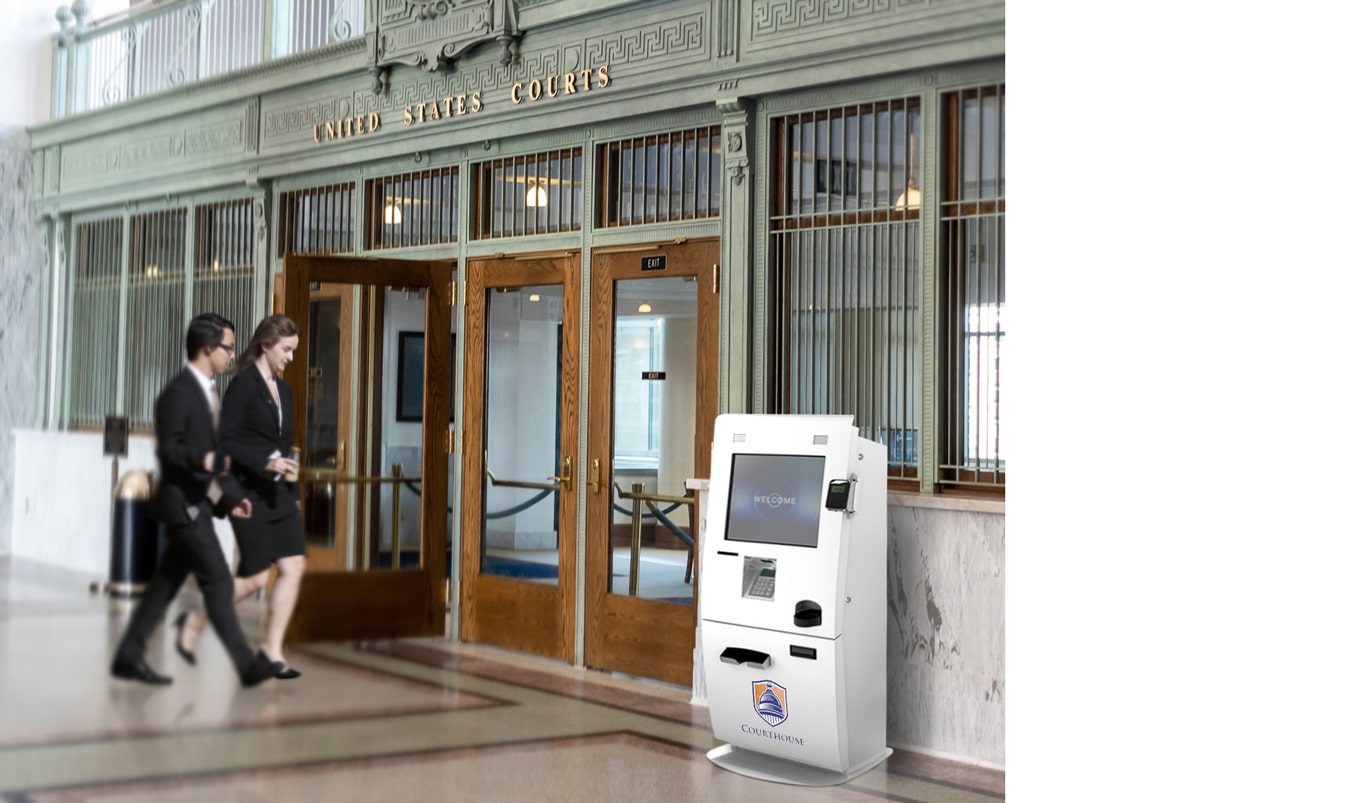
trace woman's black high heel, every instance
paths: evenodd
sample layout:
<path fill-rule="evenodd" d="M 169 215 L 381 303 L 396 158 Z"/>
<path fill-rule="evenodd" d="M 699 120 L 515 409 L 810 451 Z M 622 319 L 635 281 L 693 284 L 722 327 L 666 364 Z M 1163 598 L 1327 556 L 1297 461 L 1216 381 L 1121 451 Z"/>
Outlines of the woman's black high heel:
<path fill-rule="evenodd" d="M 186 612 L 181 612 L 174 622 L 177 633 L 174 644 L 175 649 L 182 658 L 188 663 L 195 666 L 196 662 L 194 653 L 183 647 L 181 640 L 186 621 L 189 614 Z"/>

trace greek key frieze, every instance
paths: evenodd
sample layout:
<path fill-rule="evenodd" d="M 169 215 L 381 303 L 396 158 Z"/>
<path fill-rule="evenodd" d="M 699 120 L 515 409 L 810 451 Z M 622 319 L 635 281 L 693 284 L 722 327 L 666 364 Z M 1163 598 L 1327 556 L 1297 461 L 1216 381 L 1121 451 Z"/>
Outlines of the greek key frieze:
<path fill-rule="evenodd" d="M 292 106 L 268 112 L 265 116 L 264 129 L 265 136 L 269 139 L 283 139 L 291 135 L 302 136 L 308 139 L 312 134 L 313 126 L 331 120 L 340 119 L 350 116 L 353 103 L 351 99 L 346 97 L 338 97 L 300 106 Z"/>
<path fill-rule="evenodd" d="M 793 33 L 808 29 L 827 26 L 844 21 L 858 21 L 871 15 L 889 13 L 909 7 L 928 7 L 932 0 L 822 0 L 754 0 L 752 4 L 750 36 L 752 40 L 771 38 L 775 35 Z"/>
<path fill-rule="evenodd" d="M 616 65 L 658 61 L 682 54 L 701 54 L 704 49 L 706 18 L 700 13 L 623 31 L 619 31 L 588 41 L 586 45 L 586 63 Z"/>

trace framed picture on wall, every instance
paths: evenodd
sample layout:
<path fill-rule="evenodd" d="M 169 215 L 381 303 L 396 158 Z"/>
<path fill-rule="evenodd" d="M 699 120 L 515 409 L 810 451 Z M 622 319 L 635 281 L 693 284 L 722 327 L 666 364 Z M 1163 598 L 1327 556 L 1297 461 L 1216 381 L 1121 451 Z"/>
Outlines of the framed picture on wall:
<path fill-rule="evenodd" d="M 423 332 L 400 331 L 398 342 L 396 420 L 400 422 L 421 422 L 423 418 L 424 346 L 424 336 Z"/>

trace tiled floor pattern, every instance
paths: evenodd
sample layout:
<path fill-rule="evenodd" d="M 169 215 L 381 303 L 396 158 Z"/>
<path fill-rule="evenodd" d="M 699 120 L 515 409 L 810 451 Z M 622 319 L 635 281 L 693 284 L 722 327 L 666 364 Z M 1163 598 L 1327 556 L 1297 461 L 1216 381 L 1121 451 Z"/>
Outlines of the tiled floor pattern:
<path fill-rule="evenodd" d="M 705 708 L 688 704 L 689 690 L 610 675 L 498 650 L 431 639 L 340 645 L 313 645 L 292 651 L 289 661 L 305 675 L 296 681 L 271 681 L 256 689 L 241 690 L 218 639 L 203 638 L 195 669 L 177 658 L 161 629 L 148 657 L 152 666 L 175 677 L 174 685 L 159 689 L 113 680 L 106 674 L 112 651 L 127 618 L 127 604 L 88 592 L 85 578 L 12 559 L 0 560 L 0 799 L 8 803 L 47 801 L 283 801 L 448 800 L 713 801 L 903 800 L 930 803 L 983 803 L 1004 799 L 1004 773 L 899 751 L 881 766 L 840 787 L 810 788 L 757 781 L 717 768 L 703 754 L 714 745 Z M 261 606 L 250 603 L 240 607 L 246 628 L 256 639 Z"/>

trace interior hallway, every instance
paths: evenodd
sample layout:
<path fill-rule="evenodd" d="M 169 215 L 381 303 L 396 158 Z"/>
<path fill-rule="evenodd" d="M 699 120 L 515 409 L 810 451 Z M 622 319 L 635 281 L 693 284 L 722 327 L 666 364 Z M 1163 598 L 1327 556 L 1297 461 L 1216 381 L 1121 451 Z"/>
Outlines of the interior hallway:
<path fill-rule="evenodd" d="M 93 578 L 23 560 L 0 558 L 0 798 L 8 803 L 58 801 L 178 801 L 187 800 L 298 801 L 435 800 L 698 801 L 891 800 L 942 803 L 978 803 L 1004 799 L 1004 772 L 897 751 L 886 763 L 841 787 L 809 788 L 757 781 L 720 769 L 703 756 L 715 744 L 705 708 L 689 704 L 689 690 L 596 672 L 493 649 L 429 639 L 292 647 L 286 658 L 304 677 L 242 690 L 222 646 L 212 634 L 202 638 L 194 668 L 176 656 L 162 626 L 146 657 L 152 667 L 175 678 L 171 686 L 158 688 L 111 679 L 108 665 L 132 604 L 88 591 Z M 261 630 L 261 603 L 240 606 L 245 631 L 256 644 Z"/>

